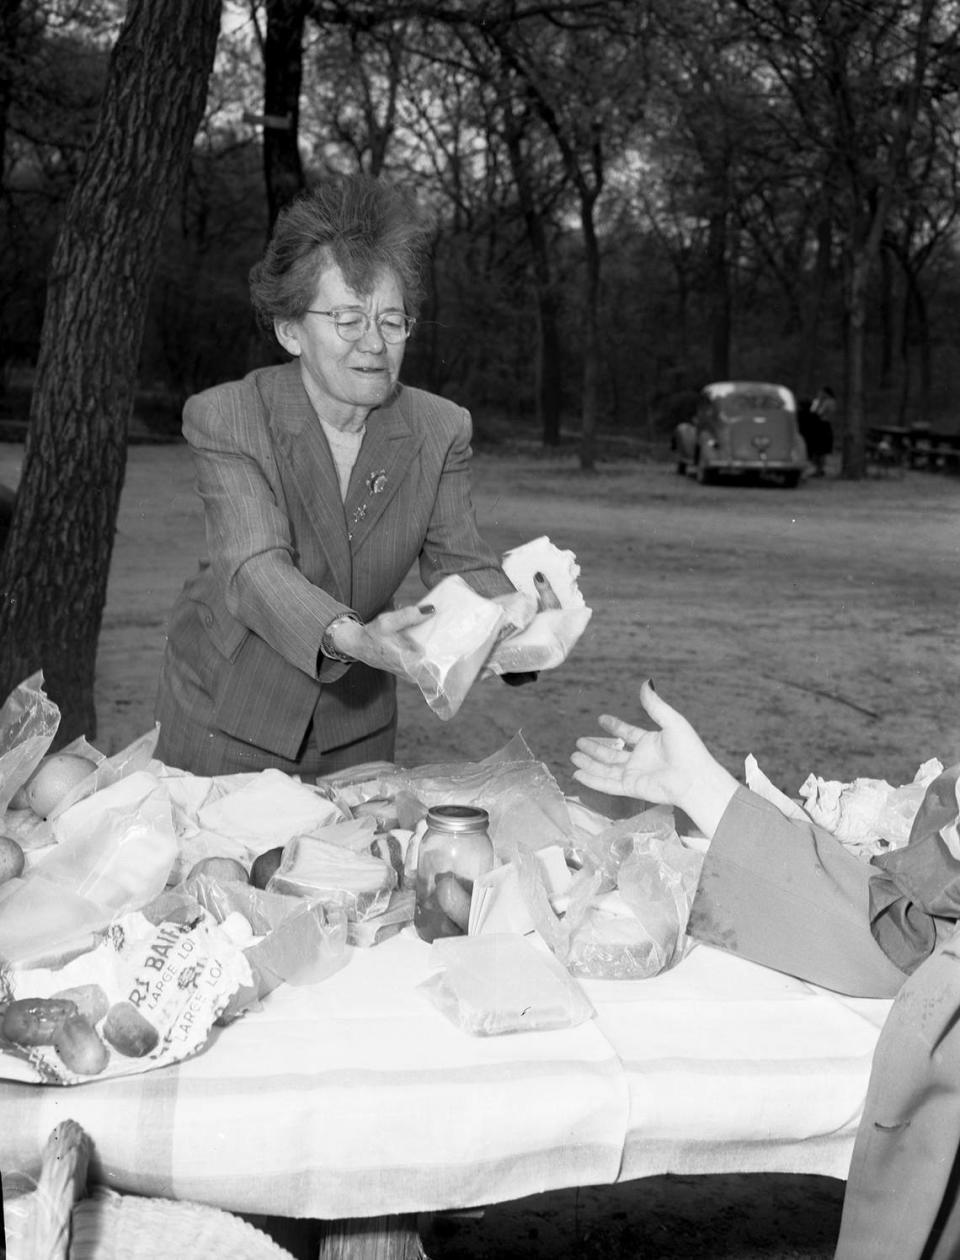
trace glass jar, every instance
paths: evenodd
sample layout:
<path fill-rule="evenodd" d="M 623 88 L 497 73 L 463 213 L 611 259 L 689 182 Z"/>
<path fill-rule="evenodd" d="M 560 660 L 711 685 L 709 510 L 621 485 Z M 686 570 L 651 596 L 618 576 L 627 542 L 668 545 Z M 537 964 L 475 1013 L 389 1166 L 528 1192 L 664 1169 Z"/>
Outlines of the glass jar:
<path fill-rule="evenodd" d="M 439 937 L 462 935 L 467 932 L 474 880 L 493 868 L 495 861 L 493 846 L 488 831 L 489 816 L 486 810 L 472 806 L 448 804 L 431 807 L 426 816 L 427 828 L 420 841 L 417 864 L 414 923 L 419 936 L 428 943 Z"/>

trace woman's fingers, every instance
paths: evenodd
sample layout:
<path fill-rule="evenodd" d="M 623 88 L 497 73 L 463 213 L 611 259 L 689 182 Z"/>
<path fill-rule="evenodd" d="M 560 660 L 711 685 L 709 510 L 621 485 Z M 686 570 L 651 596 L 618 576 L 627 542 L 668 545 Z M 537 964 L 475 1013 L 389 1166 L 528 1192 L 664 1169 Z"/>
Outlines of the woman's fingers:
<path fill-rule="evenodd" d="M 607 765 L 623 765 L 627 760 L 629 755 L 621 741 L 610 742 L 601 738 L 587 736 L 578 738 L 575 745 L 581 755 L 603 763 Z"/>
<path fill-rule="evenodd" d="M 628 745 L 634 744 L 645 733 L 643 729 L 632 725 L 612 715 L 602 713 L 598 720 L 600 726 L 611 735 L 622 740 Z"/>
<path fill-rule="evenodd" d="M 435 610 L 434 605 L 425 602 L 418 605 L 412 605 L 380 614 L 376 622 L 384 632 L 391 633 L 405 630 L 420 624 L 434 614 Z"/>
<path fill-rule="evenodd" d="M 640 702 L 645 712 L 658 726 L 662 726 L 678 719 L 685 721 L 681 714 L 660 697 L 654 688 L 652 681 L 648 679 L 641 684 L 640 693 Z"/>

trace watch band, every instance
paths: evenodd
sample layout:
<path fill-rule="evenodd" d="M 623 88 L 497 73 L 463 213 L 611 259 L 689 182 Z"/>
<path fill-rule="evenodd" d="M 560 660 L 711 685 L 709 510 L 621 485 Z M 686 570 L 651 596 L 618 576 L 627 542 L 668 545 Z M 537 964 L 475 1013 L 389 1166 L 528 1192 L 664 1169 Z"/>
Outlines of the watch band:
<path fill-rule="evenodd" d="M 337 615 L 328 625 L 321 636 L 320 651 L 324 657 L 331 660 L 344 663 L 351 663 L 354 659 L 336 649 L 332 642 L 331 633 L 334 627 L 346 621 L 352 621 L 358 624 L 362 624 L 361 620 L 355 613 L 349 612 Z"/>

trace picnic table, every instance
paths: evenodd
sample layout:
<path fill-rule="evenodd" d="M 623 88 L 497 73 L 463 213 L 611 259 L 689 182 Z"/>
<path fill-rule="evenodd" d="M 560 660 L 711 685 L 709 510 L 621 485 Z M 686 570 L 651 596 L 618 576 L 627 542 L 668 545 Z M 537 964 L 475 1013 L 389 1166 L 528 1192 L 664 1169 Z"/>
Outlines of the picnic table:
<path fill-rule="evenodd" d="M 919 468 L 931 470 L 960 470 L 960 434 L 936 431 L 927 426 L 881 426 L 870 426 L 867 432 L 867 454 L 869 459 L 881 466 Z"/>
<path fill-rule="evenodd" d="M 890 1002 L 846 998 L 699 944 L 675 967 L 646 981 L 584 980 L 596 1016 L 573 1028 L 486 1037 L 465 1034 L 433 1005 L 418 986 L 433 972 L 430 950 L 410 929 L 371 948 L 350 948 L 347 965 L 317 985 L 278 987 L 257 1010 L 215 1031 L 200 1055 L 151 1072 L 67 1087 L 0 1081 L 0 1170 L 37 1175 L 43 1145 L 54 1126 L 71 1117 L 93 1138 L 97 1180 L 126 1193 L 189 1200 L 247 1214 L 324 1219 L 352 1234 L 355 1256 L 367 1255 L 364 1224 L 376 1231 L 376 1256 L 403 1255 L 418 1212 L 485 1206 L 553 1189 L 621 1182 L 666 1173 L 786 1172 L 846 1178 L 874 1050 Z"/>

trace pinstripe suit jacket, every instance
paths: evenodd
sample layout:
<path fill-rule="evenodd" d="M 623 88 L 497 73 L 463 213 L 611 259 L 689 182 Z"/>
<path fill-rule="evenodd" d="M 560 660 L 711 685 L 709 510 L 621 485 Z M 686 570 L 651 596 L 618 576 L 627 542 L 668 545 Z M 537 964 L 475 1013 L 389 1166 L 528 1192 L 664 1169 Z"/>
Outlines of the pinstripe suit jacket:
<path fill-rule="evenodd" d="M 184 720 L 207 720 L 225 733 L 285 757 L 295 759 L 312 717 L 321 749 L 338 747 L 381 729 L 395 712 L 395 679 L 360 664 L 342 666 L 318 656 L 322 634 L 333 618 L 350 609 L 367 621 L 386 609 L 414 562 L 427 588 L 456 572 L 480 593 L 491 596 L 513 590 L 495 555 L 479 536 L 470 494 L 470 415 L 462 407 L 420 390 L 399 386 L 391 400 L 371 414 L 344 503 L 328 444 L 301 382 L 298 363 L 258 370 L 188 399 L 182 429 L 193 451 L 198 490 L 204 505 L 208 559 L 185 586 L 172 615 L 164 673 L 187 669 L 199 675 L 205 713 L 183 713 Z M 186 662 L 181 647 L 198 633 L 198 623 L 216 651 Z"/>

